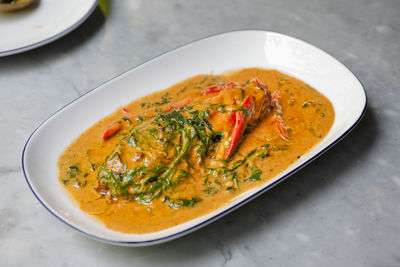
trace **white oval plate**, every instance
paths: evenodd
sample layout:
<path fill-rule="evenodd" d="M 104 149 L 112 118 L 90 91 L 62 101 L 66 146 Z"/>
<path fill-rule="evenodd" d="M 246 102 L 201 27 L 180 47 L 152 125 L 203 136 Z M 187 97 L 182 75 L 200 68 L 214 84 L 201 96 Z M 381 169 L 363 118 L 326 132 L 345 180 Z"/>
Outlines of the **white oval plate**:
<path fill-rule="evenodd" d="M 13 12 L 0 12 L 0 36 L 2 36 L 0 43 L 0 57 L 14 54 L 29 50 L 43 45 L 53 41 L 63 36 L 71 31 L 81 24 L 93 11 L 97 4 L 98 0 L 40 0 L 37 7 L 30 7 L 25 10 Z"/>
<path fill-rule="evenodd" d="M 360 120 L 366 108 L 366 93 L 358 80 L 346 67 L 323 51 L 305 42 L 282 34 L 262 31 L 236 31 L 213 36 L 188 44 L 166 53 L 130 70 L 123 74 L 103 84 L 75 100 L 54 114 L 36 129 L 26 143 L 22 157 L 22 165 L 27 182 L 37 198 L 49 211 L 66 224 L 94 239 L 118 245 L 142 246 L 164 242 L 191 232 L 223 216 L 269 189 L 289 176 L 327 150 L 347 134 Z M 112 231 L 82 211 L 78 207 L 64 191 L 58 180 L 57 159 L 64 149 L 84 131 L 100 119 L 133 100 L 153 92 L 158 91 L 197 74 L 219 73 L 247 67 L 258 67 L 276 69 L 305 81 L 329 98 L 335 108 L 336 116 L 332 129 L 321 142 L 286 170 L 263 185 L 242 193 L 231 202 L 208 214 L 165 230 L 147 234 L 128 234 Z"/>

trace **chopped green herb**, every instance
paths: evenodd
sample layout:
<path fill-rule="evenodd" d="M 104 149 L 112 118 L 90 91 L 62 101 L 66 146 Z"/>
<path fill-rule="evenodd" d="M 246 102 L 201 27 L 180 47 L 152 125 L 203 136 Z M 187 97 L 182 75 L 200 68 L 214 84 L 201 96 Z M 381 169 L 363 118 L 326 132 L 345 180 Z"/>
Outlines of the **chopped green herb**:
<path fill-rule="evenodd" d="M 125 117 L 123 117 L 123 120 L 128 122 L 132 122 L 131 121 L 129 118 Z"/>
<path fill-rule="evenodd" d="M 274 151 L 282 151 L 287 150 L 289 149 L 289 145 L 287 144 L 285 144 L 281 146 L 273 146 L 270 148 Z"/>
<path fill-rule="evenodd" d="M 173 109 L 169 111 L 161 110 L 153 117 L 146 117 L 138 116 L 135 120 L 142 123 L 132 125 L 121 143 L 119 148 L 108 157 L 101 166 L 97 166 L 97 177 L 100 185 L 111 193 L 114 198 L 123 197 L 134 200 L 142 204 L 148 204 L 165 192 L 171 192 L 170 190 L 184 179 L 191 176 L 190 170 L 195 170 L 193 159 L 197 157 L 197 163 L 201 165 L 205 164 L 204 160 L 210 152 L 216 151 L 223 136 L 223 132 L 216 131 L 207 119 L 210 115 L 211 105 L 201 110 L 196 110 L 191 106 L 185 106 L 177 110 Z M 239 167 L 247 165 L 253 169 L 255 160 L 262 160 L 268 156 L 269 145 L 264 145 L 253 150 L 240 160 L 233 162 L 221 160 L 223 167 L 211 170 L 205 179 L 204 184 L 205 188 L 203 192 L 210 195 L 216 193 L 223 188 L 229 191 L 237 190 L 239 179 L 243 181 L 245 177 L 239 177 L 237 173 Z M 133 169 L 128 169 L 121 159 L 119 149 L 127 143 L 142 156 L 136 160 L 141 162 Z M 188 199 L 176 199 L 171 201 L 164 196 L 163 200 L 168 202 L 171 208 L 178 208 L 184 206 L 192 207 L 200 200 L 196 198 Z M 229 108 L 233 111 L 239 108 L 218 104 L 218 108 Z M 156 104 L 169 101 L 167 93 Z M 258 176 L 251 176 L 249 180 L 255 180 Z M 224 182 L 217 181 L 223 177 Z M 244 108 L 242 112 L 248 112 Z M 190 153 L 191 157 L 186 157 Z"/>
<path fill-rule="evenodd" d="M 301 107 L 304 108 L 310 106 L 310 105 L 314 107 L 314 106 L 318 105 L 322 105 L 321 103 L 311 100 L 307 100 L 309 101 L 304 102 Z"/>
<path fill-rule="evenodd" d="M 191 176 L 189 172 L 183 169 L 179 169 L 178 171 L 178 175 L 176 177 L 178 180 L 182 178 L 190 177 Z"/>
<path fill-rule="evenodd" d="M 209 77 L 204 77 L 202 81 L 201 80 L 200 84 L 203 84 L 208 78 Z"/>
<path fill-rule="evenodd" d="M 207 195 L 212 195 L 216 194 L 219 190 L 215 187 L 207 187 L 204 191 L 203 189 L 203 193 L 205 193 Z"/>
<path fill-rule="evenodd" d="M 95 164 L 92 163 L 89 156 L 89 150 L 86 150 L 86 158 L 90 165 L 92 173 L 95 169 Z"/>
<path fill-rule="evenodd" d="M 167 93 L 161 97 L 161 101 L 155 102 L 151 105 L 161 105 L 169 103 L 170 101 L 168 97 L 168 93 Z"/>
<path fill-rule="evenodd" d="M 170 202 L 169 207 L 174 209 L 178 209 L 182 207 L 194 207 L 195 204 L 201 201 L 201 199 L 197 198 L 193 198 L 189 199 L 176 199 Z"/>
<path fill-rule="evenodd" d="M 268 156 L 269 154 L 269 144 L 267 144 L 256 148 L 255 158 L 256 157 L 258 157 L 263 159 L 264 158 Z"/>
<path fill-rule="evenodd" d="M 251 175 L 248 179 L 245 180 L 249 181 L 259 181 L 261 180 L 261 176 L 262 172 L 260 169 L 257 169 L 253 171 Z"/>
<path fill-rule="evenodd" d="M 75 164 L 76 165 L 69 166 L 67 170 L 67 175 L 68 173 L 69 178 L 74 178 L 78 175 L 80 171 L 77 165 Z"/>
<path fill-rule="evenodd" d="M 158 130 L 155 128 L 153 128 L 149 130 L 149 134 L 154 135 L 158 133 Z"/>
<path fill-rule="evenodd" d="M 182 93 L 186 91 L 188 87 L 187 86 L 183 87 L 180 91 L 177 92 L 177 96 L 178 96 Z"/>

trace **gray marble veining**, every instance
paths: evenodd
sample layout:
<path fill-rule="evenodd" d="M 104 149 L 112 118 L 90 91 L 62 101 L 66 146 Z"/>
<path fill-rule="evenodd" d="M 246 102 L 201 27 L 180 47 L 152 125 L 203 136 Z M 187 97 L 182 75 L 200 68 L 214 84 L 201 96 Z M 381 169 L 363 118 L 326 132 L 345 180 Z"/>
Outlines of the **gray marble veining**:
<path fill-rule="evenodd" d="M 63 38 L 38 49 L 0 59 L 0 266 L 275 266 L 400 266 L 400 129 L 400 0 L 308 1 L 285 0 L 281 1 L 260 0 L 244 1 L 125 0 L 110 2 L 112 8 L 106 20 L 98 9 L 77 29 Z M 281 32 L 307 41 L 325 50 L 349 67 L 365 86 L 369 99 L 367 112 L 357 128 L 331 150 L 283 183 L 227 216 L 192 234 L 168 243 L 146 248 L 127 248 L 108 245 L 94 241 L 65 226 L 42 207 L 29 190 L 22 174 L 20 160 L 24 143 L 36 126 L 67 103 L 105 81 L 128 69 L 175 47 L 199 38 L 220 32 L 250 28 Z"/>

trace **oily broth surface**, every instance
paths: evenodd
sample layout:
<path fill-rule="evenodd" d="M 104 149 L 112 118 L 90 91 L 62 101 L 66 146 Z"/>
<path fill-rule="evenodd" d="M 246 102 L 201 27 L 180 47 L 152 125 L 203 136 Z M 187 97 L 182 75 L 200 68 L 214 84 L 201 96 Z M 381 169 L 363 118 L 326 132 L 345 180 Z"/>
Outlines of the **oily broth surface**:
<path fill-rule="evenodd" d="M 147 233 L 162 230 L 190 220 L 210 212 L 227 203 L 241 193 L 266 182 L 284 170 L 324 138 L 333 124 L 334 118 L 334 108 L 328 99 L 302 81 L 274 70 L 269 70 L 257 68 L 249 68 L 222 75 L 200 75 L 190 78 L 162 91 L 144 97 L 125 106 L 127 113 L 120 109 L 98 122 L 76 139 L 63 153 L 59 159 L 59 180 L 77 202 L 82 210 L 97 217 L 109 228 L 116 231 L 128 233 Z M 97 170 L 92 170 L 90 162 L 100 167 L 106 157 L 111 154 L 120 141 L 117 135 L 104 142 L 102 136 L 105 130 L 114 122 L 124 117 L 132 117 L 143 115 L 144 111 L 141 103 L 158 101 L 167 91 L 172 103 L 199 94 L 199 90 L 195 86 L 204 82 L 203 86 L 213 79 L 243 83 L 255 77 L 267 84 L 270 91 L 280 90 L 280 102 L 283 111 L 282 118 L 289 129 L 290 140 L 283 140 L 280 135 L 274 123 L 272 113 L 259 123 L 257 128 L 246 134 L 233 157 L 237 158 L 248 153 L 256 147 L 267 144 L 271 146 L 285 148 L 281 150 L 272 150 L 269 157 L 265 158 L 261 167 L 262 172 L 261 181 L 247 182 L 240 183 L 239 190 L 231 192 L 222 190 L 213 195 L 205 195 L 202 191 L 204 190 L 202 177 L 194 175 L 184 179 L 174 188 L 172 196 L 176 198 L 189 198 L 193 196 L 200 196 L 202 200 L 193 207 L 183 207 L 179 209 L 173 209 L 169 207 L 159 199 L 154 199 L 151 205 L 145 205 L 132 201 L 121 199 L 116 200 L 103 196 L 96 191 L 97 181 Z M 67 167 L 78 164 L 81 173 L 85 174 L 85 185 L 78 186 L 69 183 L 63 184 Z M 130 167 L 129 161 L 123 153 L 120 158 Z"/>

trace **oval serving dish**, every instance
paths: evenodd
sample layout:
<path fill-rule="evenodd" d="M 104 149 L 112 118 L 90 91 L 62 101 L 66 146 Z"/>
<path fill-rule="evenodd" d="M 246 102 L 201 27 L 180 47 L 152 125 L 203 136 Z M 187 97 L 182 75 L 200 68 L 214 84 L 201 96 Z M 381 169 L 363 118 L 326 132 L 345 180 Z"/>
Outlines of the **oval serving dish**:
<path fill-rule="evenodd" d="M 364 113 L 367 101 L 366 94 L 360 82 L 345 66 L 323 51 L 303 41 L 278 33 L 262 31 L 235 31 L 212 36 L 193 42 L 161 55 L 114 78 L 78 98 L 54 114 L 37 128 L 27 140 L 22 157 L 22 166 L 27 182 L 35 196 L 52 214 L 68 225 L 94 239 L 112 244 L 132 246 L 144 246 L 168 241 L 194 231 L 223 216 L 271 188 L 313 160 L 335 144 L 354 128 Z M 72 141 L 93 124 L 122 106 L 127 104 L 133 100 L 168 87 L 196 74 L 219 73 L 248 67 L 259 67 L 278 70 L 295 77 L 307 83 L 329 98 L 334 107 L 336 115 L 332 128 L 326 137 L 312 149 L 279 175 L 259 186 L 244 192 L 227 204 L 210 213 L 162 231 L 145 234 L 129 234 L 117 232 L 108 229 L 99 221 L 82 211 L 62 187 L 58 180 L 57 160 L 59 156 Z"/>

